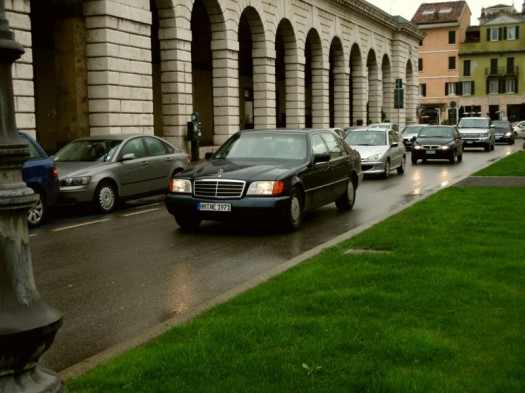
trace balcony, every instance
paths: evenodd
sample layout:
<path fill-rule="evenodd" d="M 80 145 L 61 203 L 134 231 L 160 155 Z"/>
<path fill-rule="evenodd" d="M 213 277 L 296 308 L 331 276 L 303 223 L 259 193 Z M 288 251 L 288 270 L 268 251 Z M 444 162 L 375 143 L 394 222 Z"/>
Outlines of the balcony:
<path fill-rule="evenodd" d="M 491 77 L 515 76 L 519 75 L 518 74 L 519 68 L 520 67 L 516 66 L 514 67 L 489 67 L 485 68 L 485 75 Z"/>

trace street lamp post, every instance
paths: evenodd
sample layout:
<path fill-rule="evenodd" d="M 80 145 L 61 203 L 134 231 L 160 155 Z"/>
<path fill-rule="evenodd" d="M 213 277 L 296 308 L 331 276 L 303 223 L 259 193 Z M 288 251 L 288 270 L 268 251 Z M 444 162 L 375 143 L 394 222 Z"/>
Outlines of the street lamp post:
<path fill-rule="evenodd" d="M 11 69 L 13 64 L 24 52 L 22 46 L 15 41 L 6 17 L 4 0 L 0 0 L 0 392 L 38 392 L 57 393 L 66 391 L 65 385 L 55 372 L 39 367 L 38 362 L 41 355 L 49 348 L 62 322 L 62 315 L 43 301 L 36 288 L 33 276 L 27 223 L 26 218 L 28 210 L 36 200 L 35 193 L 23 183 L 21 168 L 29 156 L 28 146 L 18 135 L 15 119 L 13 87 Z"/>

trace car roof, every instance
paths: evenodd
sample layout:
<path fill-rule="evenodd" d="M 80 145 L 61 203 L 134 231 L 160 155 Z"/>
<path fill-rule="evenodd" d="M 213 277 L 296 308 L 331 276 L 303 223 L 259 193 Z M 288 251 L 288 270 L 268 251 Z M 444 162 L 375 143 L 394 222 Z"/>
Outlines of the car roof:
<path fill-rule="evenodd" d="M 99 140 L 103 139 L 108 140 L 123 140 L 131 137 L 140 136 L 152 136 L 154 135 L 133 134 L 101 134 L 99 135 L 93 135 L 80 137 L 75 139 L 74 141 L 83 140 Z"/>
<path fill-rule="evenodd" d="M 334 128 L 266 128 L 262 129 L 246 129 L 238 131 L 241 133 L 262 133 L 266 132 L 273 133 L 285 133 L 306 134 L 310 134 L 315 132 L 324 131 L 332 131 Z"/>

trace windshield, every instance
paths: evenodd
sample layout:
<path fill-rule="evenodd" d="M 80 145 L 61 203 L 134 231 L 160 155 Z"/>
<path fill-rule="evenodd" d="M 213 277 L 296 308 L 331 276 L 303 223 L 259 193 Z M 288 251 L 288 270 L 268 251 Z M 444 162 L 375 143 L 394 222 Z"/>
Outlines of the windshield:
<path fill-rule="evenodd" d="M 425 127 L 418 133 L 418 138 L 452 138 L 453 136 L 453 132 L 451 128 L 435 127 Z"/>
<path fill-rule="evenodd" d="M 268 133 L 252 132 L 254 133 L 246 133 L 238 134 L 228 140 L 214 155 L 214 159 L 268 159 L 303 160 L 307 158 L 307 144 L 305 134 Z"/>
<path fill-rule="evenodd" d="M 425 126 L 409 126 L 411 127 L 406 127 L 402 132 L 402 134 L 416 134 Z"/>
<path fill-rule="evenodd" d="M 386 145 L 386 133 L 383 131 L 366 130 L 368 131 L 355 131 L 350 133 L 345 137 L 345 141 L 350 145 L 376 146 Z"/>
<path fill-rule="evenodd" d="M 117 148 L 122 142 L 121 140 L 104 140 L 83 140 L 75 141 L 67 145 L 58 152 L 53 158 L 54 161 L 59 162 L 94 162 L 98 161 L 102 162 L 111 160 Z"/>
<path fill-rule="evenodd" d="M 459 123 L 457 127 L 464 128 L 482 128 L 486 129 L 490 127 L 490 123 L 488 119 L 470 118 L 462 118 Z"/>

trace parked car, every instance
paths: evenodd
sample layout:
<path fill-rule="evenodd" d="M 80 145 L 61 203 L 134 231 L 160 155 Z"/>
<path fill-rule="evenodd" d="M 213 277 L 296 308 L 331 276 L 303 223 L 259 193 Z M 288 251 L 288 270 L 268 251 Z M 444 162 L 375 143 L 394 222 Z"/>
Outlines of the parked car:
<path fill-rule="evenodd" d="M 22 170 L 22 176 L 24 181 L 38 196 L 38 200 L 29 210 L 27 216 L 27 222 L 30 227 L 36 227 L 44 222 L 47 214 L 48 208 L 57 200 L 59 193 L 59 181 L 56 167 L 53 162 L 41 146 L 37 142 L 37 141 L 28 134 L 24 132 L 19 132 L 19 135 L 28 145 L 30 157 L 24 164 Z"/>
<path fill-rule="evenodd" d="M 334 133 L 327 129 L 262 129 L 240 131 L 232 135 L 213 155 L 207 154 L 207 160 L 181 173 L 176 174 L 171 180 L 169 192 L 166 198 L 166 208 L 174 217 L 179 226 L 186 230 L 196 229 L 203 220 L 224 221 L 255 219 L 266 219 L 278 226 L 291 230 L 299 229 L 303 221 L 303 213 L 334 201 L 339 210 L 350 210 L 354 206 L 357 189 L 363 178 L 359 154 L 348 146 Z"/>
<path fill-rule="evenodd" d="M 60 188 L 59 203 L 93 202 L 100 211 L 105 213 L 113 211 L 118 202 L 127 199 L 134 199 L 145 196 L 167 193 L 170 179 L 175 174 L 187 168 L 189 163 L 187 154 L 162 139 L 155 136 L 133 135 L 99 135 L 79 138 L 65 146 L 53 157 L 60 177 Z"/>
<path fill-rule="evenodd" d="M 501 142 L 509 144 L 514 144 L 516 135 L 514 131 L 510 122 L 503 120 L 493 120 L 492 123 L 494 125 L 495 141 L 497 142 Z"/>
<path fill-rule="evenodd" d="M 485 151 L 494 150 L 495 144 L 495 138 L 494 127 L 489 117 L 462 117 L 457 125 L 464 143 L 464 148 L 477 147 L 483 147 Z"/>
<path fill-rule="evenodd" d="M 422 128 L 428 126 L 428 124 L 412 124 L 414 125 L 409 125 L 404 128 L 401 133 L 401 138 L 402 136 L 403 143 L 406 149 L 411 149 L 413 137 L 417 136 L 417 135 Z"/>
<path fill-rule="evenodd" d="M 360 130 L 354 130 L 345 137 L 345 140 L 349 145 L 360 153 L 363 172 L 366 175 L 381 175 L 387 178 L 392 170 L 396 169 L 398 174 L 404 174 L 406 163 L 406 150 L 397 133 L 393 129 L 371 128 Z"/>
<path fill-rule="evenodd" d="M 523 121 L 520 121 L 512 123 L 514 132 L 516 133 L 516 138 L 525 138 L 525 120 L 521 120 Z"/>
<path fill-rule="evenodd" d="M 397 133 L 399 133 L 399 127 L 396 123 L 386 122 L 380 122 L 378 123 L 372 123 L 367 127 L 370 128 L 389 128 L 393 130 Z"/>
<path fill-rule="evenodd" d="M 463 154 L 463 141 L 457 127 L 455 126 L 444 125 L 436 126 L 432 125 L 421 129 L 417 136 L 413 138 L 411 156 L 411 163 L 415 165 L 420 158 L 424 161 L 431 159 L 447 159 L 450 163 L 454 163 L 456 159 L 462 162 Z"/>

